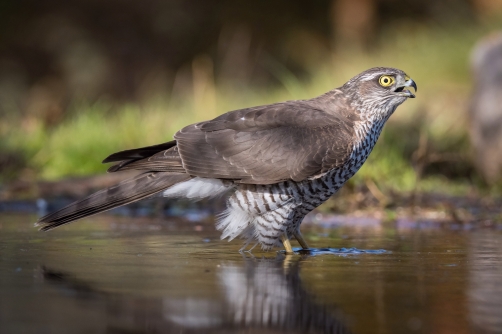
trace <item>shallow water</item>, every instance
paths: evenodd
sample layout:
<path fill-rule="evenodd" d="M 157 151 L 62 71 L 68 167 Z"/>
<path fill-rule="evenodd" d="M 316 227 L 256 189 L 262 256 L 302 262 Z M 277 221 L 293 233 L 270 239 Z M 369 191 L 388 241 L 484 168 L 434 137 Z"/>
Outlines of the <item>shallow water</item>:
<path fill-rule="evenodd" d="M 256 249 L 251 253 L 237 253 L 242 243 L 221 241 L 211 222 L 177 221 L 170 219 L 132 218 L 102 215 L 46 233 L 39 232 L 33 227 L 34 215 L 2 214 L 0 218 L 0 333 L 502 333 L 502 231 L 491 229 L 454 229 L 408 224 L 354 223 L 324 226 L 308 225 L 301 227 L 308 242 L 315 250 L 309 254 L 286 256 L 280 252 L 262 252 Z"/>

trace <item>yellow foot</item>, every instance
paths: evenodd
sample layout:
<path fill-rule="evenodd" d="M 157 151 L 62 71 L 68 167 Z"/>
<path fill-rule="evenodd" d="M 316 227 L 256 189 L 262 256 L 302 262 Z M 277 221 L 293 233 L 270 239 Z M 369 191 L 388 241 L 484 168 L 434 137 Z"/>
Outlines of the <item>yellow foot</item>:
<path fill-rule="evenodd" d="M 289 240 L 286 235 L 284 235 L 281 237 L 285 250 L 286 250 L 286 254 L 294 254 L 292 248 L 292 247 Z"/>
<path fill-rule="evenodd" d="M 297 240 L 303 249 L 309 249 L 309 247 L 306 241 L 300 232 L 296 232 L 292 234 L 294 235 L 294 236 Z"/>

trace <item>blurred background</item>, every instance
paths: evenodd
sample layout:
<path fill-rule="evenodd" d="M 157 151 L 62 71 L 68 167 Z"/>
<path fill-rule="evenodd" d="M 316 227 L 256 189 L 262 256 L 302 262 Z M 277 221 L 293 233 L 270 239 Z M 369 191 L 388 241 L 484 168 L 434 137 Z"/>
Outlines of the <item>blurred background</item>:
<path fill-rule="evenodd" d="M 442 193 L 457 196 L 493 196 L 501 193 L 502 130 L 502 72 L 502 0 L 318 0 L 314 2 L 283 0 L 230 1 L 162 0 L 110 0 L 106 1 L 86 0 L 3 0 L 0 4 L 0 187 L 5 191 L 13 184 L 35 184 L 40 181 L 99 174 L 107 169 L 99 161 L 115 151 L 169 141 L 177 130 L 187 124 L 211 118 L 230 110 L 292 99 L 310 98 L 341 85 L 357 73 L 374 66 L 387 66 L 401 68 L 416 81 L 419 87 L 416 99 L 407 101 L 391 118 L 368 162 L 347 186 L 344 194 L 366 192 L 377 203 L 387 203 L 400 194 Z M 38 196 L 36 188 L 19 186 L 17 190 L 1 192 L 3 199 L 15 196 Z"/>

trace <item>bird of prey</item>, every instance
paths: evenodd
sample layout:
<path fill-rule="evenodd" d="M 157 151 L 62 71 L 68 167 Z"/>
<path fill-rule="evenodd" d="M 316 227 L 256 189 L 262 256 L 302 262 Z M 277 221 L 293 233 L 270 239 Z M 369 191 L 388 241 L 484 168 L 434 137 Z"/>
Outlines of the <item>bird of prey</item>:
<path fill-rule="evenodd" d="M 417 89 L 416 83 L 401 70 L 393 68 L 377 67 L 358 74 L 340 87 L 312 99 L 291 101 L 231 111 L 211 120 L 186 126 L 174 135 L 174 140 L 158 145 L 123 151 L 111 155 L 102 162 L 116 162 L 108 171 L 138 170 L 143 173 L 109 188 L 104 189 L 41 218 L 36 223 L 43 231 L 160 193 L 166 197 L 196 199 L 212 197 L 228 193 L 227 208 L 220 216 L 215 226 L 222 232 L 221 238 L 233 239 L 239 236 L 246 240 L 245 247 L 252 241 L 266 250 L 283 244 L 287 253 L 293 253 L 289 239 L 295 237 L 305 250 L 309 247 L 300 232 L 300 224 L 305 216 L 339 190 L 361 167 L 372 150 L 386 121 L 401 103 L 416 96 L 406 87 Z"/>

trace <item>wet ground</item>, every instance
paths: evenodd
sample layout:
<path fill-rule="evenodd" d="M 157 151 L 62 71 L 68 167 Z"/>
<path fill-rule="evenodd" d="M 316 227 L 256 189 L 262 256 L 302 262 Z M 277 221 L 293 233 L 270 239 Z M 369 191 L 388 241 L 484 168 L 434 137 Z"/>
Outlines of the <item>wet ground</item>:
<path fill-rule="evenodd" d="M 502 233 L 500 229 L 410 221 L 382 222 L 378 219 L 361 217 L 356 219 L 337 216 L 305 224 L 302 229 L 314 253 L 286 256 L 280 252 L 237 253 L 242 243 L 221 241 L 211 222 L 211 217 L 194 215 L 191 219 L 169 218 L 136 218 L 102 215 L 45 233 L 39 232 L 32 226 L 37 214 L 3 213 L 0 217 L 0 333 L 458 333 L 502 333 Z"/>

